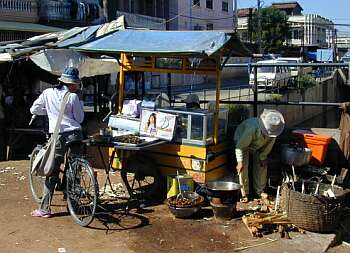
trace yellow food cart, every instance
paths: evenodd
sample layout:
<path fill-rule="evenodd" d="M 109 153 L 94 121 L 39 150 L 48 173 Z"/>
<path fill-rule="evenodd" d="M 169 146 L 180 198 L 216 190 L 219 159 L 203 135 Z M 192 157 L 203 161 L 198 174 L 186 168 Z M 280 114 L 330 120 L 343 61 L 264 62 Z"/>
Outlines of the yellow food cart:
<path fill-rule="evenodd" d="M 231 56 L 245 56 L 249 53 L 233 33 L 221 31 L 155 31 L 125 30 L 115 32 L 90 43 L 74 48 L 77 50 L 85 52 L 110 55 L 117 58 L 120 66 L 119 73 L 119 81 L 116 113 L 113 117 L 118 118 L 122 111 L 125 97 L 125 77 L 128 72 L 147 72 L 212 76 L 216 78 L 215 106 L 211 109 L 188 110 L 180 106 L 153 108 L 157 111 L 177 115 L 178 120 L 173 140 L 161 145 L 152 146 L 136 153 L 111 149 L 109 155 L 113 155 L 111 165 L 116 170 L 124 165 L 119 158 L 128 157 L 128 170 L 122 170 L 122 178 L 134 174 L 129 186 L 133 187 L 136 181 L 146 181 L 147 177 L 152 177 L 153 191 L 157 193 L 159 176 L 176 175 L 177 171 L 191 175 L 195 182 L 203 183 L 220 178 L 225 174 L 227 168 L 229 156 L 232 152 L 232 146 L 227 138 L 227 125 L 228 111 L 220 107 L 221 72 L 224 65 Z"/>

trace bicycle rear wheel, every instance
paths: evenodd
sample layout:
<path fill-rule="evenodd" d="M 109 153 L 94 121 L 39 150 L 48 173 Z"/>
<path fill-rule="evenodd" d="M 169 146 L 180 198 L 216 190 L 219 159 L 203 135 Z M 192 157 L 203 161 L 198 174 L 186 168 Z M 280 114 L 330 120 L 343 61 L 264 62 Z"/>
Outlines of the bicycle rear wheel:
<path fill-rule="evenodd" d="M 28 173 L 29 174 L 28 178 L 29 178 L 30 189 L 34 200 L 38 203 L 41 203 L 42 196 L 44 187 L 44 183 L 46 178 L 45 176 L 39 176 L 35 174 L 37 173 L 32 173 L 32 168 L 34 160 L 41 148 L 39 147 L 35 147 L 32 152 L 30 158 L 30 165 Z"/>
<path fill-rule="evenodd" d="M 74 158 L 69 160 L 69 167 L 66 173 L 67 181 L 67 199 L 68 209 L 75 223 L 79 224 L 81 226 L 87 226 L 93 221 L 96 210 L 97 203 L 98 197 L 98 185 L 92 169 L 87 161 L 83 159 L 79 158 Z"/>
<path fill-rule="evenodd" d="M 151 200 L 160 199 L 161 189 L 160 174 L 156 166 L 150 158 L 132 156 L 134 157 L 130 157 L 127 163 L 127 167 L 121 170 L 121 176 L 129 194 L 133 198 L 144 200 Z"/>

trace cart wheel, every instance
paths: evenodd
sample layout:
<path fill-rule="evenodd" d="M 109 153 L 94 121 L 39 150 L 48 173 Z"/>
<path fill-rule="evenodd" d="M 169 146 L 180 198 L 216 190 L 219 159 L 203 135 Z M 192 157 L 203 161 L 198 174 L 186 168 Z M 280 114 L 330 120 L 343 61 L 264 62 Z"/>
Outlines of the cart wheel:
<path fill-rule="evenodd" d="M 140 157 L 132 156 L 127 160 L 126 167 L 121 170 L 121 176 L 129 194 L 131 197 L 135 197 L 138 199 L 151 200 L 160 199 L 160 193 L 161 177 L 156 165 L 147 157 Z"/>
<path fill-rule="evenodd" d="M 69 161 L 70 165 L 66 175 L 67 179 L 67 199 L 68 209 L 74 221 L 78 224 L 82 226 L 87 226 L 93 221 L 96 209 L 98 197 L 98 185 L 92 169 L 87 161 L 83 159 L 77 158 Z"/>
<path fill-rule="evenodd" d="M 41 203 L 42 196 L 44 187 L 44 183 L 46 178 L 45 176 L 39 176 L 34 173 L 31 173 L 34 160 L 41 148 L 39 147 L 35 147 L 32 152 L 30 158 L 30 166 L 28 172 L 29 176 L 29 180 L 30 188 L 33 198 L 37 203 Z"/>

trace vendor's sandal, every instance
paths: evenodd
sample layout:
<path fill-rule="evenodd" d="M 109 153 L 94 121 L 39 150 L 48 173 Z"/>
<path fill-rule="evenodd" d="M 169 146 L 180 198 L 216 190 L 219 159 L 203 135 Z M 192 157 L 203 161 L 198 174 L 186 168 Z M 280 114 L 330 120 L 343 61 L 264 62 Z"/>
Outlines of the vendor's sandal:
<path fill-rule="evenodd" d="M 240 200 L 241 203 L 248 203 L 249 202 L 248 197 L 241 197 Z"/>
<path fill-rule="evenodd" d="M 259 194 L 261 199 L 268 199 L 268 197 L 269 197 L 267 193 L 266 193 L 263 192 Z"/>
<path fill-rule="evenodd" d="M 31 212 L 31 214 L 32 218 L 33 217 L 49 218 L 53 216 L 52 215 L 51 213 L 45 213 L 38 209 L 37 209 Z"/>

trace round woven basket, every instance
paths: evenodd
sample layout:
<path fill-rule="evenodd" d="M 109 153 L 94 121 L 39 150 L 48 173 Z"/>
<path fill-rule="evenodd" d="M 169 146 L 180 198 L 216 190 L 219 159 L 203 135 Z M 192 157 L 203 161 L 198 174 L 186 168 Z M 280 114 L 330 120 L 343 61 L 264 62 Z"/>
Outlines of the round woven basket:
<path fill-rule="evenodd" d="M 332 198 L 323 196 L 324 192 L 331 188 L 331 185 L 327 184 L 320 184 L 319 187 L 318 195 L 314 194 L 317 186 L 317 182 L 308 181 L 304 181 L 304 193 L 301 193 L 302 183 L 297 181 L 295 184 L 295 190 L 291 190 L 291 185 L 287 184 L 282 185 L 280 205 L 282 210 L 286 212 L 289 219 L 296 226 L 309 231 L 325 233 L 334 231 L 337 227 L 338 219 L 340 215 L 340 212 L 344 204 L 345 194 L 341 187 L 334 186 L 333 188 L 336 198 Z"/>

